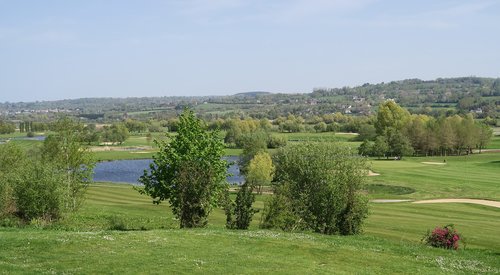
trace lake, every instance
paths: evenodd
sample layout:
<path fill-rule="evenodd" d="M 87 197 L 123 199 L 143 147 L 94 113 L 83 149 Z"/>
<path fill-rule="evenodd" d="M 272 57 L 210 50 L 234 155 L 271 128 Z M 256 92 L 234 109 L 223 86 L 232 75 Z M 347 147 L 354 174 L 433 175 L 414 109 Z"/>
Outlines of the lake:
<path fill-rule="evenodd" d="M 94 176 L 92 180 L 102 182 L 115 182 L 135 184 L 140 184 L 138 181 L 139 177 L 142 176 L 145 169 L 149 170 L 149 166 L 152 162 L 152 159 L 141 159 L 139 160 L 120 160 L 101 162 L 97 163 L 94 169 Z M 227 181 L 231 184 L 239 184 L 243 182 L 244 178 L 240 173 L 238 165 L 236 163 L 240 158 L 236 156 L 223 157 L 224 159 L 232 163 L 228 169 L 228 172 L 234 176 L 227 177 Z"/>

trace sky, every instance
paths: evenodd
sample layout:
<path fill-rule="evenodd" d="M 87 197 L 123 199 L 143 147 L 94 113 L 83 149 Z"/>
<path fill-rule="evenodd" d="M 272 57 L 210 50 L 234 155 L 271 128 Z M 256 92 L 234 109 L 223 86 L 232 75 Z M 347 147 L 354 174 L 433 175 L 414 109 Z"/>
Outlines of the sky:
<path fill-rule="evenodd" d="M 341 87 L 414 78 L 427 80 L 443 77 L 476 76 L 487 77 L 500 77 L 500 0 L 423 0 L 419 1 L 379 0 L 114 0 L 55 1 L 0 0 L 0 102 L 39 101 L 91 97 L 126 97 L 222 95 L 253 91 L 263 91 L 287 93 L 309 92 L 318 87 Z"/>

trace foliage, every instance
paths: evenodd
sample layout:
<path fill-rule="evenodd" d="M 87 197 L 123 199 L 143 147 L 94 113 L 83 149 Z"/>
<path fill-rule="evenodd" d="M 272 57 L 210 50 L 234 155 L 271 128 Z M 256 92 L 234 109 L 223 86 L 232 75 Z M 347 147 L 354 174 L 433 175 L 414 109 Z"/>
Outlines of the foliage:
<path fill-rule="evenodd" d="M 66 204 L 66 208 L 72 211 L 76 210 L 80 205 L 83 200 L 85 191 L 88 185 L 92 180 L 93 169 L 95 165 L 95 161 L 91 152 L 86 148 L 81 145 L 83 128 L 82 125 L 74 122 L 68 118 L 62 118 L 55 123 L 55 127 L 56 133 L 48 136 L 44 142 L 41 151 L 41 155 L 42 161 L 53 164 L 58 171 L 65 176 L 61 184 L 66 184 L 65 195 L 68 198 L 64 200 Z"/>
<path fill-rule="evenodd" d="M 292 230 L 297 229 L 308 229 L 325 234 L 354 234 L 360 232 L 362 223 L 367 214 L 367 201 L 359 191 L 368 168 L 365 159 L 359 157 L 349 148 L 333 143 L 306 143 L 299 146 L 288 146 L 280 150 L 275 157 L 276 173 L 275 178 L 277 182 L 273 198 L 264 212 L 263 227 L 279 227 Z"/>
<path fill-rule="evenodd" d="M 220 204 L 223 192 L 228 187 L 225 182 L 227 162 L 221 159 L 224 152 L 223 142 L 218 138 L 218 132 L 206 132 L 200 120 L 196 118 L 193 112 L 189 110 L 185 110 L 180 117 L 178 133 L 170 142 L 164 141 L 155 141 L 160 148 L 159 152 L 154 156 L 154 160 L 150 167 L 151 171 L 145 171 L 143 176 L 138 180 L 145 185 L 142 192 L 152 197 L 154 203 L 158 204 L 164 200 L 169 200 L 174 215 L 180 220 L 180 227 L 202 227 L 206 225 L 208 216 L 212 208 Z"/>
<path fill-rule="evenodd" d="M 14 181 L 13 180 L 26 165 L 25 164 L 26 154 L 17 146 L 11 142 L 6 144 L 0 145 L 0 218 L 6 217 L 15 214 L 16 210 L 13 194 Z"/>
<path fill-rule="evenodd" d="M 267 147 L 271 149 L 275 149 L 286 146 L 287 142 L 287 141 L 286 137 L 273 135 L 269 135 L 267 143 Z"/>
<path fill-rule="evenodd" d="M 404 128 L 409 120 L 410 116 L 409 112 L 405 109 L 399 106 L 395 101 L 391 100 L 387 100 L 379 106 L 377 113 L 377 119 L 375 123 L 376 132 L 380 135 L 384 135 L 389 128 L 396 129 L 394 130 L 400 131 Z"/>
<path fill-rule="evenodd" d="M 423 241 L 428 245 L 435 247 L 441 248 L 458 250 L 459 246 L 459 241 L 463 239 L 463 238 L 456 230 L 452 224 L 450 224 L 443 227 L 436 227 L 432 232 L 430 231 L 427 232 L 426 236 L 424 236 Z"/>
<path fill-rule="evenodd" d="M 67 194 L 69 191 L 66 185 L 62 184 L 66 179 L 64 174 L 59 172 L 57 168 L 51 163 L 38 160 L 29 160 L 23 164 L 26 166 L 19 173 L 12 178 L 13 194 L 16 210 L 16 215 L 26 221 L 41 219 L 49 222 L 60 218 L 72 204 L 65 201 L 71 198 Z"/>
<path fill-rule="evenodd" d="M 274 172 L 274 168 L 271 157 L 269 153 L 261 151 L 254 156 L 250 162 L 248 166 L 245 179 L 247 184 L 248 183 L 252 188 L 256 188 L 258 193 L 261 194 L 262 190 L 262 186 L 266 185 L 270 185 Z"/>
<path fill-rule="evenodd" d="M 16 128 L 14 124 L 12 123 L 7 122 L 2 120 L 0 120 L 0 134 L 7 134 L 14 133 Z"/>
<path fill-rule="evenodd" d="M 260 152 L 267 152 L 267 147 L 268 133 L 261 131 L 256 131 L 241 136 L 239 140 L 240 146 L 244 149 L 240 157 L 239 165 L 240 167 L 240 171 L 245 175 L 248 171 L 248 166 L 250 162 L 254 157 L 256 155 Z"/>
<path fill-rule="evenodd" d="M 101 136 L 103 141 L 108 142 L 122 144 L 129 136 L 129 132 L 126 126 L 122 123 L 115 123 L 110 126 L 105 126 L 102 131 Z"/>
<path fill-rule="evenodd" d="M 226 219 L 226 227 L 230 229 L 241 229 L 243 230 L 248 229 L 253 216 L 258 211 L 251 207 L 255 200 L 255 195 L 251 192 L 253 192 L 253 187 L 246 183 L 240 187 L 236 196 L 236 203 L 229 201 L 225 207 Z"/>

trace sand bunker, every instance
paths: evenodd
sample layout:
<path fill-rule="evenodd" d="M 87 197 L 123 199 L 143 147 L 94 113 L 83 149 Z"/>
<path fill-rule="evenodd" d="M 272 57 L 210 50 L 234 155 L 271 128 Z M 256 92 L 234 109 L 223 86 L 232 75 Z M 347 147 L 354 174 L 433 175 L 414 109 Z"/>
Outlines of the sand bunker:
<path fill-rule="evenodd" d="M 412 202 L 417 204 L 434 203 L 466 203 L 477 204 L 494 207 L 500 208 L 500 201 L 496 201 L 477 199 L 435 199 L 431 200 L 424 200 Z"/>
<path fill-rule="evenodd" d="M 439 165 L 446 165 L 446 163 L 442 162 L 420 162 L 423 164 Z"/>
<path fill-rule="evenodd" d="M 374 171 L 369 170 L 368 172 L 368 176 L 378 176 L 381 174 L 377 173 L 372 172 Z"/>

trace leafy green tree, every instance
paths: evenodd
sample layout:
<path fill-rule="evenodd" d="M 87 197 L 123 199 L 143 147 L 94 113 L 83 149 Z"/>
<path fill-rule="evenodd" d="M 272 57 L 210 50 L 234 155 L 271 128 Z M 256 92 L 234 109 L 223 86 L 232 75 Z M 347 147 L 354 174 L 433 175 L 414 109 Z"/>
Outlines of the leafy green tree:
<path fill-rule="evenodd" d="M 259 152 L 253 157 L 248 166 L 247 172 L 245 177 L 246 181 L 252 188 L 256 188 L 258 193 L 261 194 L 262 192 L 262 186 L 266 185 L 270 185 L 274 172 L 274 168 L 271 157 L 268 152 Z"/>
<path fill-rule="evenodd" d="M 14 133 L 16 128 L 14 124 L 9 122 L 7 122 L 0 120 L 0 134 L 7 134 Z"/>
<path fill-rule="evenodd" d="M 493 135 L 493 131 L 492 128 L 485 124 L 479 123 L 476 126 L 478 130 L 477 141 L 477 148 L 479 149 L 479 153 L 481 153 L 481 150 L 487 145 L 488 145 L 491 140 Z"/>
<path fill-rule="evenodd" d="M 378 135 L 384 135 L 387 129 L 390 128 L 400 131 L 405 127 L 408 122 L 410 118 L 409 112 L 405 109 L 399 106 L 395 101 L 391 100 L 387 100 L 379 106 L 377 113 L 377 119 L 375 123 L 375 127 Z"/>
<path fill-rule="evenodd" d="M 315 125 L 314 126 L 314 130 L 317 132 L 326 132 L 327 130 L 327 124 L 324 122 L 320 122 Z"/>
<path fill-rule="evenodd" d="M 254 214 L 258 211 L 253 208 L 252 205 L 255 200 L 255 195 L 252 193 L 253 189 L 249 184 L 246 183 L 242 185 L 237 194 L 235 203 L 229 202 L 225 209 L 226 217 L 226 227 L 230 229 L 248 229 L 249 226 Z"/>
<path fill-rule="evenodd" d="M 358 149 L 358 153 L 363 156 L 374 156 L 374 149 L 375 143 L 372 141 L 368 140 L 364 140 Z"/>
<path fill-rule="evenodd" d="M 222 159 L 224 152 L 224 145 L 218 136 L 218 132 L 207 132 L 199 119 L 197 119 L 192 111 L 186 109 L 179 118 L 178 134 L 169 141 L 155 141 L 161 150 L 153 158 L 153 162 L 150 166 L 150 171 L 145 170 L 144 174 L 139 180 L 145 187 L 139 191 L 152 197 L 154 203 L 158 204 L 165 200 L 169 201 L 173 213 L 180 221 L 180 228 L 205 227 L 211 208 L 222 204 L 224 191 L 228 189 L 225 181 L 227 173 L 227 162 Z"/>
<path fill-rule="evenodd" d="M 374 126 L 370 124 L 362 124 L 361 126 L 360 124 L 359 134 L 356 138 L 356 140 L 360 141 L 369 140 L 374 140 L 377 134 L 376 135 L 376 130 Z"/>
<path fill-rule="evenodd" d="M 45 140 L 41 149 L 42 161 L 53 164 L 56 169 L 65 175 L 64 180 L 59 183 L 67 185 L 65 189 L 67 199 L 64 200 L 66 204 L 66 208 L 72 211 L 76 210 L 83 200 L 86 189 L 88 185 L 92 181 L 93 169 L 95 166 L 95 160 L 88 148 L 82 146 L 81 142 L 82 140 L 83 126 L 66 117 L 58 120 L 55 124 L 56 133 L 48 136 Z"/>
<path fill-rule="evenodd" d="M 240 171 L 246 175 L 250 161 L 260 152 L 267 152 L 268 134 L 263 131 L 254 131 L 256 132 L 249 133 L 241 136 L 239 141 L 240 145 L 243 149 L 243 151 L 240 157 L 239 163 Z"/>
<path fill-rule="evenodd" d="M 361 186 L 365 178 L 368 167 L 365 159 L 359 157 L 349 148 L 333 143 L 304 143 L 306 144 L 288 146 L 280 149 L 275 157 L 276 171 L 275 179 L 276 183 L 274 191 L 275 195 L 266 205 L 261 226 L 265 228 L 276 227 L 288 230 L 304 229 L 326 234 L 354 234 L 360 232 L 362 223 L 367 214 L 367 201 L 360 191 Z"/>
<path fill-rule="evenodd" d="M 286 146 L 287 142 L 287 138 L 285 137 L 273 135 L 269 135 L 267 142 L 267 147 L 270 148 L 274 149 Z"/>
<path fill-rule="evenodd" d="M 0 145 L 0 218 L 14 214 L 16 210 L 15 205 L 15 201 L 13 197 L 13 188 L 14 184 L 13 179 L 19 175 L 22 168 L 26 167 L 25 162 L 27 156 L 23 150 L 13 143 L 9 143 Z"/>
<path fill-rule="evenodd" d="M 391 155 L 397 157 L 398 159 L 402 159 L 404 155 L 405 156 L 412 155 L 414 151 L 413 147 L 411 145 L 410 141 L 407 136 L 406 136 L 402 133 L 399 131 L 392 129 L 388 129 L 387 134 L 388 137 L 389 151 Z"/>
<path fill-rule="evenodd" d="M 388 151 L 389 151 L 389 146 L 387 142 L 387 140 L 385 136 L 378 136 L 375 140 L 373 148 L 372 154 L 380 159 L 382 157 L 386 156 Z"/>
<path fill-rule="evenodd" d="M 116 143 L 122 144 L 129 136 L 129 132 L 127 128 L 123 123 L 114 123 L 109 127 L 105 127 L 103 132 L 102 135 L 103 141 L 107 142 Z"/>

